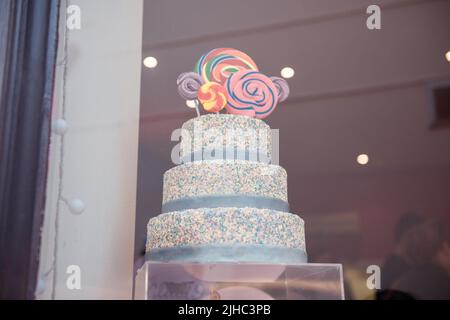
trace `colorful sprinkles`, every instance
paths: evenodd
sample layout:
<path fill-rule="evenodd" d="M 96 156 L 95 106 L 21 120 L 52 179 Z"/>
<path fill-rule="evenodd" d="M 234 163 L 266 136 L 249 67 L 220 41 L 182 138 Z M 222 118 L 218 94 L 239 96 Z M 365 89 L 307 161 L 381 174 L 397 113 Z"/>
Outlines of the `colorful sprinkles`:
<path fill-rule="evenodd" d="M 163 199 L 163 203 L 170 201 L 191 197 L 214 195 L 253 195 L 271 197 L 287 201 L 287 175 L 285 170 L 279 166 L 241 160 L 210 160 L 212 161 L 193 162 L 175 167 L 167 171 L 164 176 Z"/>
<path fill-rule="evenodd" d="M 183 158 L 194 153 L 201 153 L 205 149 L 217 149 L 224 148 L 228 145 L 239 150 L 245 150 L 251 153 L 259 153 L 271 160 L 272 142 L 271 129 L 264 121 L 250 117 L 226 114 L 210 114 L 195 118 L 188 121 L 182 126 L 188 137 L 187 139 L 182 139 L 180 146 L 180 156 Z"/>
<path fill-rule="evenodd" d="M 168 248 L 182 246 L 221 244 L 229 245 L 238 244 L 256 244 L 305 249 L 304 230 L 304 223 L 301 218 L 293 214 L 267 209 L 243 208 L 206 208 L 202 209 L 193 209 L 162 214 L 149 220 L 148 227 L 147 251 L 158 248 Z"/>

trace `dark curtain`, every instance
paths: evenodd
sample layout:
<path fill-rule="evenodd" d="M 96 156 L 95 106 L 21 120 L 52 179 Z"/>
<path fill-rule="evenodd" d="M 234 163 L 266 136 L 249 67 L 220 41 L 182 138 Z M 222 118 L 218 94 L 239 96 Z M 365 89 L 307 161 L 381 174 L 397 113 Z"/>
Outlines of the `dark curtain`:
<path fill-rule="evenodd" d="M 43 221 L 50 127 L 54 74 L 56 59 L 58 32 L 59 0 L 0 0 L 0 163 L 0 299 L 33 299 L 37 280 L 40 239 L 40 231 Z"/>

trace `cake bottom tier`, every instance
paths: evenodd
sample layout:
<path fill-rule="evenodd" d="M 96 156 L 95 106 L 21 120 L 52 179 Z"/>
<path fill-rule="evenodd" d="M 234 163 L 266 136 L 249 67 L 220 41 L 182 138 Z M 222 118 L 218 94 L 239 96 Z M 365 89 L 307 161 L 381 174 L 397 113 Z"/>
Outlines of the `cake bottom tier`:
<path fill-rule="evenodd" d="M 306 263 L 306 257 L 304 235 L 304 224 L 302 219 L 294 214 L 268 209 L 244 208 L 201 208 L 166 213 L 150 219 L 148 226 L 147 252 L 146 256 L 147 260 L 171 262 L 194 262 L 209 263 L 222 262 L 245 263 L 274 263 L 287 264 Z"/>

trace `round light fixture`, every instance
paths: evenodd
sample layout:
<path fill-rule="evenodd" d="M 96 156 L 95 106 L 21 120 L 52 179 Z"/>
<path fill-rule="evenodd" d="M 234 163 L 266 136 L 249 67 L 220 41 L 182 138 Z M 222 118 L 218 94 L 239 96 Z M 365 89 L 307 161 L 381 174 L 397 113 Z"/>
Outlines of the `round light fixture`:
<path fill-rule="evenodd" d="M 295 70 L 293 68 L 289 67 L 284 67 L 281 71 L 281 75 L 282 77 L 287 79 L 292 78 L 295 74 Z"/>
<path fill-rule="evenodd" d="M 450 51 L 447 51 L 445 55 L 447 61 L 450 62 Z"/>
<path fill-rule="evenodd" d="M 193 109 L 196 108 L 197 104 L 195 100 L 186 100 L 186 104 L 188 107 Z"/>
<path fill-rule="evenodd" d="M 364 165 L 368 164 L 369 160 L 369 156 L 366 154 L 359 154 L 356 159 L 358 164 L 363 165 Z"/>
<path fill-rule="evenodd" d="M 154 68 L 158 65 L 158 61 L 155 57 L 149 56 L 151 57 L 146 57 L 143 62 L 144 65 L 148 68 Z"/>

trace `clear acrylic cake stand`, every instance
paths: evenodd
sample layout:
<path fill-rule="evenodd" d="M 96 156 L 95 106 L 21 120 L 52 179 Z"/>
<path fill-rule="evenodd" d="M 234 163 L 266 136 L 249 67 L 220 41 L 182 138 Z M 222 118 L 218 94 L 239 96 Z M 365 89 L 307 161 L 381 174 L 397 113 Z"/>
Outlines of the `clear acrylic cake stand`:
<path fill-rule="evenodd" d="M 135 285 L 135 299 L 148 300 L 344 300 L 344 294 L 342 264 L 302 264 L 298 265 L 244 264 L 223 263 L 215 264 L 191 264 L 146 262 L 137 273 Z"/>

